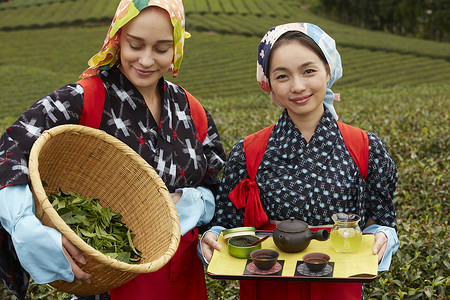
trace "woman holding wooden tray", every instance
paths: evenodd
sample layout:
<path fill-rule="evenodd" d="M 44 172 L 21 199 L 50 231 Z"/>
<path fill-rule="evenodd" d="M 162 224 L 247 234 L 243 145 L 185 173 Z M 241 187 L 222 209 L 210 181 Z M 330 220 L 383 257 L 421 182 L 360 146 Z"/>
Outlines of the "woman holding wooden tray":
<path fill-rule="evenodd" d="M 32 145 L 44 130 L 63 124 L 82 124 L 100 129 L 126 143 L 147 161 L 158 173 L 172 194 L 179 215 L 182 235 L 180 245 L 175 255 L 169 263 L 157 272 L 139 275 L 131 281 L 111 292 L 111 299 L 190 299 L 195 300 L 207 298 L 203 266 L 197 254 L 198 234 L 197 226 L 210 222 L 214 212 L 214 194 L 219 183 L 217 175 L 225 160 L 225 153 L 216 127 L 210 114 L 184 89 L 164 79 L 163 75 L 168 71 L 176 77 L 182 60 L 184 41 L 190 36 L 185 30 L 184 8 L 181 0 L 121 0 L 102 48 L 89 62 L 90 67 L 82 75 L 83 80 L 63 87 L 36 102 L 11 126 L 7 129 L 0 140 L 0 251 L 0 274 L 7 286 L 22 298 L 27 290 L 29 273 L 37 283 L 47 283 L 56 280 L 75 281 L 89 281 L 90 275 L 82 271 L 73 261 L 84 262 L 82 254 L 60 233 L 41 224 L 34 215 L 33 197 L 29 188 L 28 167 L 27 162 Z M 86 100 L 87 88 L 104 95 Z"/>
<path fill-rule="evenodd" d="M 331 217 L 335 211 L 361 215 L 361 228 L 376 235 L 373 253 L 379 255 L 379 270 L 385 270 L 389 267 L 392 255 L 398 247 L 393 197 L 397 182 L 397 169 L 381 139 L 374 134 L 337 122 L 338 117 L 332 103 L 339 97 L 330 90 L 331 85 L 342 76 L 341 60 L 333 39 L 317 26 L 305 23 L 292 23 L 274 27 L 267 32 L 258 47 L 257 78 L 260 87 L 271 95 L 272 101 L 285 109 L 276 124 L 268 127 L 237 142 L 232 148 L 225 167 L 223 178 L 216 201 L 216 213 L 212 223 L 216 225 L 202 237 L 201 250 L 206 261 L 210 260 L 214 249 L 220 250 L 221 246 L 217 241 L 218 233 L 225 228 L 252 226 L 258 229 L 273 230 L 277 222 L 293 217 L 314 226 L 333 224 Z M 241 299 L 361 299 L 362 287 L 360 283 L 241 280 L 240 289 Z"/>

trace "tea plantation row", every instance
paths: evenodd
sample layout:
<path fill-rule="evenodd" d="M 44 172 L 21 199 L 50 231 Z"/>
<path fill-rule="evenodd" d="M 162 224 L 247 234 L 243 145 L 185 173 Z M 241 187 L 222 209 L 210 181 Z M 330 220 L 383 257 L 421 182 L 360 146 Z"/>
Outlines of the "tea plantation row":
<path fill-rule="evenodd" d="M 77 0 L 75 1 L 58 1 L 45 3 L 41 5 L 30 5 L 22 7 L 20 6 L 0 10 L 0 20 L 1 28 L 5 30 L 28 28 L 34 28 L 58 26 L 64 26 L 83 23 L 90 21 L 106 21 L 111 19 L 115 11 L 115 5 L 110 0 L 104 1 Z M 17 0 L 10 2 L 14 4 Z"/>
<path fill-rule="evenodd" d="M 380 273 L 378 278 L 365 286 L 366 299 L 448 299 L 450 279 L 450 252 L 448 224 L 449 205 L 448 200 L 450 157 L 448 151 L 450 147 L 449 109 L 450 105 L 450 84 L 422 85 L 415 87 L 398 87 L 381 89 L 351 88 L 341 90 L 345 100 L 335 104 L 340 120 L 375 133 L 382 138 L 385 142 L 397 166 L 399 174 L 399 181 L 394 200 L 397 214 L 400 245 L 398 252 L 394 255 L 390 271 Z M 227 98 L 203 99 L 203 104 L 212 114 L 217 125 L 227 153 L 235 142 L 242 137 L 276 121 L 281 111 L 270 100 L 267 96 L 250 96 Z M 236 281 L 213 280 L 207 279 L 209 299 L 237 299 L 239 285 Z M 46 299 L 68 299 L 67 295 L 53 292 L 48 286 L 32 284 L 28 299 L 36 299 L 46 293 Z M 12 122 L 12 118 L 0 119 L 0 130 L 4 129 Z M 0 287 L 0 297 L 10 298 L 10 294 Z"/>
<path fill-rule="evenodd" d="M 54 28 L 34 30 L 0 31 L 0 40 L 9 41 L 0 48 L 0 111 L 0 118 L 7 116 L 17 116 L 32 103 L 52 91 L 67 83 L 76 81 L 79 75 L 87 66 L 88 59 L 99 50 L 107 30 L 106 26 L 88 28 L 84 27 Z M 261 92 L 255 78 L 257 46 L 261 37 L 241 36 L 193 31 L 191 38 L 187 40 L 185 48 L 185 58 L 178 78 L 172 79 L 169 74 L 167 78 L 184 86 L 200 99 L 205 98 L 257 94 Z M 425 83 L 446 83 L 450 81 L 450 61 L 378 50 L 359 49 L 345 46 L 338 46 L 342 56 L 345 75 L 333 86 L 336 92 L 345 87 L 387 87 L 397 85 L 415 85 Z"/>
<path fill-rule="evenodd" d="M 187 19 L 187 29 L 189 30 L 225 33 L 236 35 L 254 36 L 261 37 L 272 26 L 288 22 L 308 22 L 318 24 L 340 43 L 337 45 L 380 50 L 394 51 L 404 54 L 411 54 L 436 58 L 450 59 L 450 49 L 448 44 L 400 37 L 380 32 L 373 32 L 340 24 L 315 15 L 308 10 L 301 7 L 300 1 L 295 0 L 186 0 L 184 2 Z M 94 1 L 84 0 L 71 0 L 64 1 L 38 0 L 34 6 L 30 5 L 30 0 L 15 0 L 8 3 L 3 3 L 0 7 L 0 30 L 10 30 L 86 24 L 95 24 L 99 22 L 108 23 L 114 14 L 115 5 L 119 0 L 98 0 Z"/>
<path fill-rule="evenodd" d="M 343 61 L 344 75 L 332 89 L 341 93 L 341 102 L 336 103 L 338 113 L 342 121 L 376 133 L 385 141 L 399 171 L 399 184 L 395 197 L 401 247 L 393 259 L 391 271 L 382 273 L 374 282 L 365 286 L 365 292 L 371 299 L 448 299 L 450 275 L 450 252 L 448 236 L 448 196 L 450 160 L 449 98 L 450 92 L 450 44 L 439 43 L 405 38 L 379 32 L 372 32 L 339 24 L 316 16 L 300 7 L 298 0 L 184 0 L 187 18 L 187 28 L 193 35 L 186 43 L 185 58 L 178 78 L 165 77 L 181 84 L 199 98 L 215 119 L 227 152 L 238 139 L 276 121 L 280 111 L 259 88 L 255 78 L 257 46 L 263 34 L 274 25 L 294 21 L 308 21 L 319 25 L 335 38 Z M 0 4 L 0 40 L 5 41 L 0 49 L 0 131 L 6 128 L 34 101 L 65 84 L 76 81 L 79 75 L 87 66 L 86 62 L 101 46 L 118 0 L 16 0 Z M 235 282 L 208 279 L 208 291 L 211 299 L 237 299 L 239 284 Z M 47 286 L 32 284 L 29 299 L 43 297 L 54 299 L 61 295 L 53 293 Z M 9 293 L 0 287 L 0 299 L 10 297 Z"/>
<path fill-rule="evenodd" d="M 1 2 L 0 5 L 0 11 L 1 9 L 12 8 L 18 8 L 30 6 L 37 6 L 45 4 L 49 4 L 55 2 L 76 1 L 78 0 L 17 0 L 19 1 L 13 0 L 15 1 L 9 1 Z"/>

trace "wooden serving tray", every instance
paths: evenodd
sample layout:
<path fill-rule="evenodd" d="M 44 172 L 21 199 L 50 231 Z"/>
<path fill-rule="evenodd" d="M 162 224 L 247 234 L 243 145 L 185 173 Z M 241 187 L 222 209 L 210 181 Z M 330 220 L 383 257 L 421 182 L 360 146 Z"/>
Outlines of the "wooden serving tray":
<path fill-rule="evenodd" d="M 271 236 L 262 243 L 262 248 L 265 248 L 277 250 L 280 254 L 277 264 L 271 271 L 266 274 L 253 268 L 251 259 L 242 259 L 231 256 L 228 252 L 228 245 L 222 234 L 220 234 L 218 241 L 223 247 L 220 251 L 215 250 L 210 263 L 207 269 L 207 273 L 211 278 L 220 279 L 247 280 L 274 280 L 297 281 L 325 281 L 348 282 L 369 282 L 377 277 L 378 263 L 377 255 L 373 254 L 372 249 L 374 245 L 374 234 L 364 234 L 361 247 L 357 252 L 349 254 L 338 253 L 332 248 L 330 240 L 324 241 L 311 240 L 310 244 L 304 251 L 297 253 L 286 253 L 277 248 Z M 302 259 L 303 255 L 312 252 L 322 252 L 330 255 L 330 262 L 324 271 L 317 273 L 310 272 L 303 263 Z M 256 235 L 261 237 L 266 235 L 271 232 L 263 231 L 257 231 Z"/>

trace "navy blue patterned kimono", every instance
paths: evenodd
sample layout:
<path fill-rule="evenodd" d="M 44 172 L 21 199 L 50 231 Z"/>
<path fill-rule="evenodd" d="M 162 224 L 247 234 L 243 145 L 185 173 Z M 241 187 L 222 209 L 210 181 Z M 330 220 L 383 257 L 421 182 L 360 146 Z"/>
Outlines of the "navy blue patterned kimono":
<path fill-rule="evenodd" d="M 333 224 L 331 217 L 334 212 L 356 213 L 362 217 L 360 224 L 362 228 L 370 217 L 381 225 L 396 227 L 396 219 L 393 202 L 393 197 L 397 182 L 397 169 L 384 144 L 375 134 L 368 132 L 369 145 L 368 177 L 364 180 L 355 162 L 347 149 L 337 124 L 329 111 L 325 107 L 325 111 L 311 139 L 308 143 L 285 111 L 281 115 L 271 134 L 255 179 L 258 185 L 262 206 L 270 220 L 284 220 L 292 217 L 304 221 L 313 226 Z M 216 201 L 216 214 L 212 223 L 229 228 L 244 225 L 244 208 L 238 209 L 227 197 L 243 178 L 248 177 L 242 138 L 232 148 L 225 167 L 223 178 Z"/>

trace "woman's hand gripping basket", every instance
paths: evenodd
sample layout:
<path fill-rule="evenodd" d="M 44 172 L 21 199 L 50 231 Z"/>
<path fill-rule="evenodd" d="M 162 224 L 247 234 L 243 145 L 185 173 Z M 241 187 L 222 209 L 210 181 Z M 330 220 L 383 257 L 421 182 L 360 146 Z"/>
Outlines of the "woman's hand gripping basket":
<path fill-rule="evenodd" d="M 153 168 L 148 163 L 126 144 L 100 130 L 78 125 L 62 125 L 43 132 L 33 146 L 30 155 L 29 165 L 31 184 L 36 206 L 36 215 L 44 225 L 55 228 L 68 238 L 72 243 L 84 252 L 87 263 L 79 266 L 86 272 L 92 275 L 91 283 L 82 283 L 55 281 L 50 284 L 58 290 L 79 295 L 91 295 L 108 291 L 125 283 L 141 273 L 155 272 L 165 265 L 176 252 L 180 239 L 180 226 L 175 206 L 164 183 Z M 134 246 L 142 252 L 142 258 L 139 264 L 131 265 L 111 258 L 94 249 L 82 240 L 62 219 L 54 209 L 46 196 L 46 192 L 56 192 L 59 188 L 63 191 L 73 191 L 89 197 L 98 198 L 102 207 L 111 207 L 112 211 L 122 214 L 122 220 L 136 235 L 133 241 Z M 49 185 L 44 189 L 42 180 Z"/>

